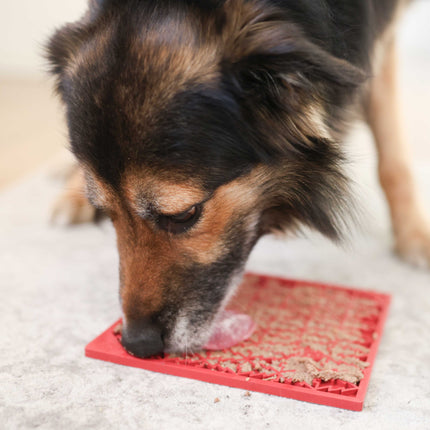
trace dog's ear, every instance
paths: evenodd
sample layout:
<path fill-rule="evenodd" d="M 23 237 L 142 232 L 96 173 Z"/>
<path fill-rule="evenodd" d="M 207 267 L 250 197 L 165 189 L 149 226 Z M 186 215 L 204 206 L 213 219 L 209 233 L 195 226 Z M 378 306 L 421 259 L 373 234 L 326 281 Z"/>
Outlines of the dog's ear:
<path fill-rule="evenodd" d="M 88 11 L 86 17 L 88 19 L 91 21 L 94 20 L 107 8 L 108 4 L 112 2 L 111 0 L 88 0 Z"/>
<path fill-rule="evenodd" d="M 104 11 L 107 7 L 109 0 L 88 0 L 88 9 L 80 20 L 65 25 L 59 29 L 51 36 L 46 45 L 45 50 L 45 55 L 51 67 L 50 70 L 53 75 L 60 75 L 68 63 L 71 57 L 79 48 L 92 32 L 92 25 L 96 20 Z"/>
<path fill-rule="evenodd" d="M 310 40 L 296 24 L 291 22 L 288 16 L 281 9 L 271 7 L 264 3 L 257 0 L 246 2 L 242 0 L 231 0 L 226 2 L 227 25 L 226 38 L 226 59 L 236 72 L 262 80 L 271 79 L 280 79 L 292 85 L 302 86 L 304 82 L 303 78 L 313 77 L 313 81 L 318 80 L 325 81 L 343 87 L 354 87 L 360 84 L 366 77 L 362 70 L 343 59 L 334 56 Z"/>
<path fill-rule="evenodd" d="M 58 76 L 62 73 L 65 67 L 66 67 L 71 56 L 78 48 L 82 42 L 82 34 L 80 25 L 71 24 L 67 24 L 56 31 L 50 38 L 45 48 L 45 55 L 50 65 L 50 71 L 53 75 Z"/>
<path fill-rule="evenodd" d="M 244 111 L 255 124 L 259 123 L 274 135 L 269 139 L 273 144 L 273 150 L 289 149 L 293 151 L 313 144 L 314 140 L 308 140 L 307 136 L 328 138 L 327 134 L 321 131 L 324 109 L 331 100 L 336 100 L 336 108 L 342 105 L 342 98 L 348 98 L 367 77 L 363 71 L 346 60 L 334 56 L 326 50 L 312 42 L 296 24 L 292 23 L 281 9 L 273 8 L 258 0 L 246 2 L 242 0 L 231 0 L 226 2 L 226 23 L 225 54 L 223 65 L 226 76 L 229 76 L 231 86 L 241 100 Z M 271 119 L 277 130 L 267 126 Z M 261 107 L 256 113 L 255 105 Z"/>
<path fill-rule="evenodd" d="M 348 183 L 340 168 L 343 158 L 336 140 L 337 128 L 342 122 L 343 106 L 367 77 L 362 70 L 345 60 L 334 56 L 322 47 L 312 42 L 296 24 L 292 23 L 281 9 L 271 7 L 259 0 L 226 0 L 226 27 L 228 36 L 225 40 L 226 52 L 223 64 L 227 84 L 239 101 L 247 123 L 252 125 L 249 142 L 253 145 L 263 163 L 273 165 L 270 171 L 277 172 L 273 181 L 268 180 L 263 193 L 267 201 L 266 221 L 263 230 L 282 229 L 301 224 L 306 224 L 333 239 L 341 238 L 345 227 L 348 211 L 351 206 Z M 325 116 L 330 111 L 330 122 Z"/>
<path fill-rule="evenodd" d="M 234 56 L 230 58 L 231 64 L 235 72 L 241 74 L 241 76 L 263 81 L 276 79 L 290 85 L 301 87 L 321 82 L 328 82 L 334 85 L 342 87 L 353 88 L 359 85 L 367 78 L 362 70 L 343 59 L 334 56 L 322 48 L 308 40 L 294 23 L 270 22 L 262 22 L 260 26 L 249 26 L 250 33 L 241 40 L 243 44 L 236 58 Z"/>
<path fill-rule="evenodd" d="M 94 11 L 98 10 L 103 7 L 103 6 L 106 2 L 106 0 L 90 0 L 88 1 L 89 9 L 95 10 Z"/>

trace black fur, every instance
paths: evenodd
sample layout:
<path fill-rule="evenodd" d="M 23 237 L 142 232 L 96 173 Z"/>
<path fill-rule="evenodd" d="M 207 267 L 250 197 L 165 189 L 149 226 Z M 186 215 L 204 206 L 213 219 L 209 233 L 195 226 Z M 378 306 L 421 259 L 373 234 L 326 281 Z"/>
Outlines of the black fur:
<path fill-rule="evenodd" d="M 160 110 L 149 128 L 144 118 L 138 120 L 128 113 L 123 100 L 119 100 L 116 89 L 119 82 L 129 90 L 128 104 L 136 107 L 143 102 L 152 79 L 150 65 L 139 63 L 128 47 L 134 38 L 145 37 L 146 27 L 160 25 L 172 16 L 181 17 L 192 12 L 194 21 L 216 19 L 218 25 L 226 20 L 221 9 L 225 2 L 141 1 L 94 1 L 89 18 L 80 23 L 63 28 L 51 40 L 48 49 L 53 71 L 58 77 L 59 91 L 66 104 L 72 151 L 81 161 L 91 166 L 112 185 L 118 186 L 125 167 L 132 164 L 156 166 L 160 169 L 176 169 L 178 174 L 199 176 L 205 185 L 214 188 L 244 173 L 259 163 L 278 163 L 281 158 L 303 160 L 325 151 L 326 145 L 315 139 L 310 139 L 297 121 L 306 121 L 298 116 L 304 104 L 315 100 L 323 104 L 329 125 L 334 130 L 342 123 L 344 104 L 351 102 L 354 91 L 364 79 L 367 70 L 370 35 L 379 32 L 371 18 L 372 2 L 295 1 L 256 2 L 262 11 L 261 23 L 273 23 L 276 44 L 261 31 L 261 42 L 254 50 L 237 59 L 222 58 L 220 62 L 221 77 L 215 88 L 189 84 L 187 88 L 175 94 L 168 106 Z M 100 31 L 109 31 L 109 47 L 100 62 L 93 64 L 73 79 L 62 73 L 73 54 L 95 41 Z M 335 143 L 330 151 L 332 160 L 323 164 L 335 166 L 339 159 Z M 204 43 L 217 34 L 201 35 L 198 43 Z M 262 115 L 279 124 L 275 129 L 263 119 Z M 344 58 L 352 63 L 342 62 L 336 58 Z M 389 16 L 390 10 L 387 6 L 384 13 Z M 148 68 L 146 73 L 139 71 L 144 67 Z M 291 80 L 285 80 L 284 75 L 289 75 Z M 335 231 L 331 226 L 325 231 Z M 315 176 L 315 184 L 321 181 Z M 95 93 L 99 100 L 95 103 Z"/>

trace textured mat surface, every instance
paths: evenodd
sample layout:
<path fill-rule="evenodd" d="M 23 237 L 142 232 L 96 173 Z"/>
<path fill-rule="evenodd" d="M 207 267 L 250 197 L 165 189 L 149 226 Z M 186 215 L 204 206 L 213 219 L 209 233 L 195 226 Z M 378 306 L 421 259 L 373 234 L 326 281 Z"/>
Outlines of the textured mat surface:
<path fill-rule="evenodd" d="M 248 274 L 228 308 L 251 316 L 257 328 L 250 338 L 232 347 L 218 351 L 201 351 L 193 354 L 169 355 L 141 360 L 128 354 L 120 344 L 120 335 L 117 322 L 88 345 L 85 351 L 87 356 L 126 365 L 199 380 L 353 410 L 361 410 L 381 337 L 390 299 L 388 295 L 314 283 L 252 274 Z"/>

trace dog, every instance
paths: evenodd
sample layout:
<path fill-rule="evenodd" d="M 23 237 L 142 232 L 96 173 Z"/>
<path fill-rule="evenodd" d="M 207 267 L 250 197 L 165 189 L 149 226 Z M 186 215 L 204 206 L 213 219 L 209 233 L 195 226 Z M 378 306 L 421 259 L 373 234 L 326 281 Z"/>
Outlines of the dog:
<path fill-rule="evenodd" d="M 101 210 L 110 217 L 116 230 L 120 264 L 120 299 L 123 315 L 122 343 L 129 352 L 141 358 L 161 353 L 199 350 L 209 338 L 215 319 L 236 289 L 251 249 L 262 235 L 278 231 L 297 231 L 302 225 L 315 229 L 333 240 L 341 240 L 347 231 L 347 220 L 352 207 L 341 142 L 356 115 L 364 117 L 373 133 L 379 159 L 379 178 L 390 208 L 397 252 L 406 259 L 421 265 L 430 263 L 430 230 L 417 196 L 402 133 L 395 80 L 395 24 L 410 1 L 392 0 L 308 0 L 304 1 L 282 0 L 91 0 L 83 18 L 56 31 L 46 47 L 57 90 L 65 106 L 71 150 L 79 163 L 56 210 L 66 211 L 70 222 L 90 221 Z"/>

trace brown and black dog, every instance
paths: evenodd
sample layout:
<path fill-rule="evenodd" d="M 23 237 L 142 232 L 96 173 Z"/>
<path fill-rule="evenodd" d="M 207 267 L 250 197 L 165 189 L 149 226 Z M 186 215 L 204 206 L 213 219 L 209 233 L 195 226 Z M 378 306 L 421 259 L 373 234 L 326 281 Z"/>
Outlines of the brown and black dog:
<path fill-rule="evenodd" d="M 70 183 L 76 191 L 64 194 L 71 222 L 89 219 L 95 214 L 81 192 L 85 187 L 89 202 L 109 215 L 116 229 L 120 263 L 120 299 L 124 315 L 123 344 L 132 353 L 141 357 L 168 351 L 195 350 L 202 347 L 210 335 L 213 321 L 235 290 L 252 247 L 262 235 L 278 230 L 289 231 L 307 225 L 334 239 L 341 238 L 350 203 L 341 147 L 342 138 L 356 112 L 363 112 L 374 134 L 379 156 L 379 174 L 390 208 L 398 253 L 415 263 L 430 263 L 430 232 L 417 198 L 400 127 L 395 80 L 395 23 L 409 1 L 391 0 L 99 0 L 91 0 L 87 14 L 77 23 L 66 25 L 52 36 L 47 51 L 57 82 L 57 90 L 65 104 L 71 148 L 80 165 Z"/>

